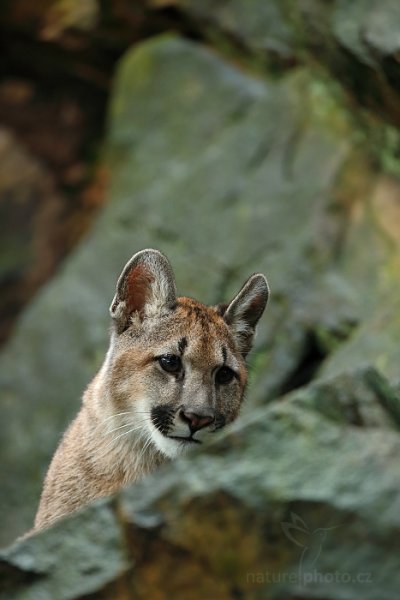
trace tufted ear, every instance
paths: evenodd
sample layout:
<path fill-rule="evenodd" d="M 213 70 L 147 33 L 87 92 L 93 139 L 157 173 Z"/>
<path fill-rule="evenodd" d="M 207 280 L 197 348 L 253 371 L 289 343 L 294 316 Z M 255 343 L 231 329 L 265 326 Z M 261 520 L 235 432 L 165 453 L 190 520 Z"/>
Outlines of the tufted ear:
<path fill-rule="evenodd" d="M 176 289 L 174 275 L 168 259 L 159 251 L 152 249 L 146 249 L 135 254 L 125 266 L 117 282 L 116 293 L 110 307 L 110 313 L 116 325 L 118 333 L 122 333 L 131 323 L 135 318 L 141 321 L 146 317 L 156 316 L 173 309 L 176 303 Z"/>
<path fill-rule="evenodd" d="M 267 281 L 264 275 L 260 274 L 253 274 L 245 283 L 239 292 L 229 305 L 223 310 L 222 315 L 224 319 L 232 331 L 238 347 L 243 356 L 246 356 L 251 349 L 255 332 L 256 326 L 265 309 L 269 296 L 269 289 Z"/>

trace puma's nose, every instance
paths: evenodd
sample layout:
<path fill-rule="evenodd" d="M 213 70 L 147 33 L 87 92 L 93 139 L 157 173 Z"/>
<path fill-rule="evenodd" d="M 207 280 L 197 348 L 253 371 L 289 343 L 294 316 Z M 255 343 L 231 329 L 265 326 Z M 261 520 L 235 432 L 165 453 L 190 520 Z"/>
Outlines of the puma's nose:
<path fill-rule="evenodd" d="M 182 420 L 187 423 L 190 429 L 191 433 L 193 433 L 211 424 L 214 420 L 214 415 L 210 414 L 201 414 L 181 409 L 179 415 Z"/>

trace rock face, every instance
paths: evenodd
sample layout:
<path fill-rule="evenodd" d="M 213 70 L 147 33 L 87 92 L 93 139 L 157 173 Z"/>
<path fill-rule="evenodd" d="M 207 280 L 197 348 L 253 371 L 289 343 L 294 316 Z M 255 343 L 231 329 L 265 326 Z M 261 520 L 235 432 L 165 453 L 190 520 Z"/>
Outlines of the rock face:
<path fill-rule="evenodd" d="M 191 31 L 202 31 L 213 47 L 166 34 L 133 48 L 122 59 L 115 77 L 103 163 L 111 178 L 108 201 L 87 237 L 22 315 L 14 335 L 0 357 L 0 381 L 4 406 L 1 427 L 2 458 L 1 514 L 8 516 L 0 534 L 6 543 L 31 526 L 45 468 L 63 430 L 78 408 L 82 390 L 99 366 L 107 348 L 108 309 L 117 276 L 131 253 L 155 245 L 168 255 L 176 273 L 179 292 L 209 303 L 227 299 L 252 271 L 266 272 L 273 293 L 251 359 L 252 383 L 241 423 L 214 445 L 172 465 L 114 500 L 99 503 L 48 531 L 3 551 L 0 564 L 6 583 L 4 598 L 170 598 L 397 598 L 399 565 L 395 551 L 399 504 L 399 390 L 400 280 L 400 192 L 394 82 L 388 75 L 395 51 L 395 36 L 377 35 L 377 25 L 391 31 L 392 2 L 382 2 L 381 19 L 373 23 L 359 2 L 354 2 L 352 27 L 346 21 L 346 3 L 296 2 L 253 2 L 252 12 L 243 0 L 236 0 L 212 10 L 204 3 L 169 1 L 191 24 Z M 359 38 L 366 22 L 375 50 Z M 387 77 L 373 98 L 365 90 Z M 60 539 L 68 539 L 64 554 L 56 550 Z M 77 583 L 66 587 L 65 573 Z M 362 95 L 357 77 L 365 77 Z M 379 103 L 383 114 L 372 112 Z"/>
<path fill-rule="evenodd" d="M 294 300 L 317 276 L 308 254 L 319 253 L 317 245 L 329 252 L 324 239 L 318 239 L 318 212 L 323 212 L 329 190 L 346 151 L 346 144 L 333 133 L 304 123 L 300 108 L 290 97 L 298 82 L 268 84 L 241 73 L 203 48 L 174 38 L 160 38 L 125 56 L 117 77 L 115 94 L 111 107 L 111 123 L 107 153 L 108 168 L 113 174 L 109 203 L 86 240 L 51 283 L 23 315 L 15 335 L 2 357 L 2 382 L 8 417 L 3 437 L 8 451 L 6 462 L 10 475 L 16 463 L 22 471 L 14 494 L 15 477 L 6 478 L 7 493 L 3 497 L 8 509 L 19 515 L 9 521 L 22 528 L 29 527 L 45 466 L 65 425 L 77 409 L 83 387 L 93 375 L 107 348 L 108 309 L 117 275 L 132 252 L 156 244 L 171 258 L 181 292 L 211 303 L 232 296 L 240 282 L 256 269 L 267 273 L 276 292 L 267 328 L 261 333 L 260 343 L 269 348 L 279 321 L 285 322 L 294 304 L 300 316 L 281 330 L 281 342 L 267 357 L 272 365 L 269 389 L 275 391 L 295 367 L 305 339 L 302 302 Z M 294 136 L 298 136 L 296 151 L 287 167 L 287 154 Z M 278 225 L 285 220 L 290 236 L 282 236 Z M 12 442 L 23 430 L 24 434 L 17 445 Z M 23 500 L 17 500 L 24 480 Z M 28 513 L 24 520 L 19 510 L 23 507 Z M 287 290 L 287 276 L 290 272 L 292 282 Z M 319 164 L 312 158 L 317 148 Z M 263 383 L 263 398 L 268 390 Z"/>
<path fill-rule="evenodd" d="M 40 535 L 26 540 L 0 553 L 0 563 L 6 587 L 2 599 L 74 599 L 91 597 L 111 599 L 144 598 L 284 598 L 395 599 L 400 583 L 399 559 L 395 552 L 400 510 L 399 500 L 400 468 L 398 460 L 400 419 L 399 402 L 386 382 L 372 369 L 311 386 L 247 415 L 233 430 L 205 449 L 176 462 L 110 501 L 101 501 Z"/>
<path fill-rule="evenodd" d="M 210 0 L 199 2 L 195 0 L 168 0 L 167 4 L 177 7 L 196 24 L 204 35 L 214 40 L 223 37 L 233 44 L 249 50 L 256 58 L 272 67 L 285 68 L 296 66 L 305 59 L 317 60 L 343 82 L 362 104 L 384 113 L 394 124 L 399 125 L 398 103 L 400 99 L 398 81 L 399 68 L 398 53 L 400 46 L 398 31 L 400 8 L 396 0 L 384 0 L 378 4 L 372 0 L 354 0 L 351 5 L 345 0 L 335 0 L 331 2 L 322 2 L 318 0 L 253 0 L 249 3 L 242 0 L 227 0 L 216 5 Z M 149 0 L 149 4 L 156 7 L 165 4 L 157 0 Z"/>
<path fill-rule="evenodd" d="M 0 308 L 0 343 L 8 333 L 7 320 L 17 313 L 25 298 L 31 296 L 35 287 L 53 272 L 58 253 L 57 242 L 61 234 L 59 225 L 62 203 L 50 174 L 18 141 L 9 130 L 1 127 L 0 132 L 0 284 L 1 291 Z"/>

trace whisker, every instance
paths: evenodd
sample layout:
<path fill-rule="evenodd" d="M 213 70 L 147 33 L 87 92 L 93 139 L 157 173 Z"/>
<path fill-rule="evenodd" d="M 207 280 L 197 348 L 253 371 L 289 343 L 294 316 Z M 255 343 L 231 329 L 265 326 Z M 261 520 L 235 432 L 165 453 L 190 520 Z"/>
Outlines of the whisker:
<path fill-rule="evenodd" d="M 130 427 L 134 424 L 132 423 L 126 423 L 124 424 L 119 426 L 113 429 L 106 432 L 108 434 L 110 434 L 114 432 L 127 427 Z"/>
<path fill-rule="evenodd" d="M 146 419 L 140 419 L 142 420 L 137 420 L 126 423 L 119 426 L 113 429 L 106 432 L 107 434 L 111 434 L 112 433 L 123 428 L 128 427 L 135 425 L 140 425 L 150 420 Z"/>
<path fill-rule="evenodd" d="M 142 427 L 141 425 L 137 427 L 134 427 L 128 431 L 126 432 L 124 432 L 115 437 L 112 441 L 114 442 L 118 439 L 122 437 L 140 429 L 142 429 Z"/>
<path fill-rule="evenodd" d="M 116 418 L 120 416 L 126 415 L 129 414 L 133 414 L 132 411 L 124 411 L 126 412 L 122 412 L 114 414 L 113 414 L 101 421 L 103 423 L 111 419 Z"/>
<path fill-rule="evenodd" d="M 143 429 L 142 425 L 134 427 L 133 427 L 129 430 L 118 435 L 111 440 L 109 442 L 106 446 L 103 453 L 102 454 L 99 458 L 105 457 L 104 456 L 108 453 L 110 449 L 119 438 L 134 432 L 134 431 L 141 430 Z"/>
<path fill-rule="evenodd" d="M 147 440 L 144 445 L 137 460 L 137 462 L 139 462 L 147 449 L 153 441 L 151 435 L 149 435 Z"/>

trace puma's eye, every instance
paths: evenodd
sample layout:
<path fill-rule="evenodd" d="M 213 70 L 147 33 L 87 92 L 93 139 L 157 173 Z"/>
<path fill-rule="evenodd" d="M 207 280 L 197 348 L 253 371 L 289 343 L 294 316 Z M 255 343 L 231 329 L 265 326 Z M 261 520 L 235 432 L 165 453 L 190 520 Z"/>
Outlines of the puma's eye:
<path fill-rule="evenodd" d="M 159 363 L 163 369 L 167 372 L 172 373 L 176 373 L 180 371 L 182 367 L 181 360 L 179 356 L 167 354 L 159 357 Z"/>
<path fill-rule="evenodd" d="M 235 374 L 233 370 L 228 367 L 222 367 L 217 371 L 215 379 L 217 384 L 227 384 L 231 382 L 235 376 Z"/>

